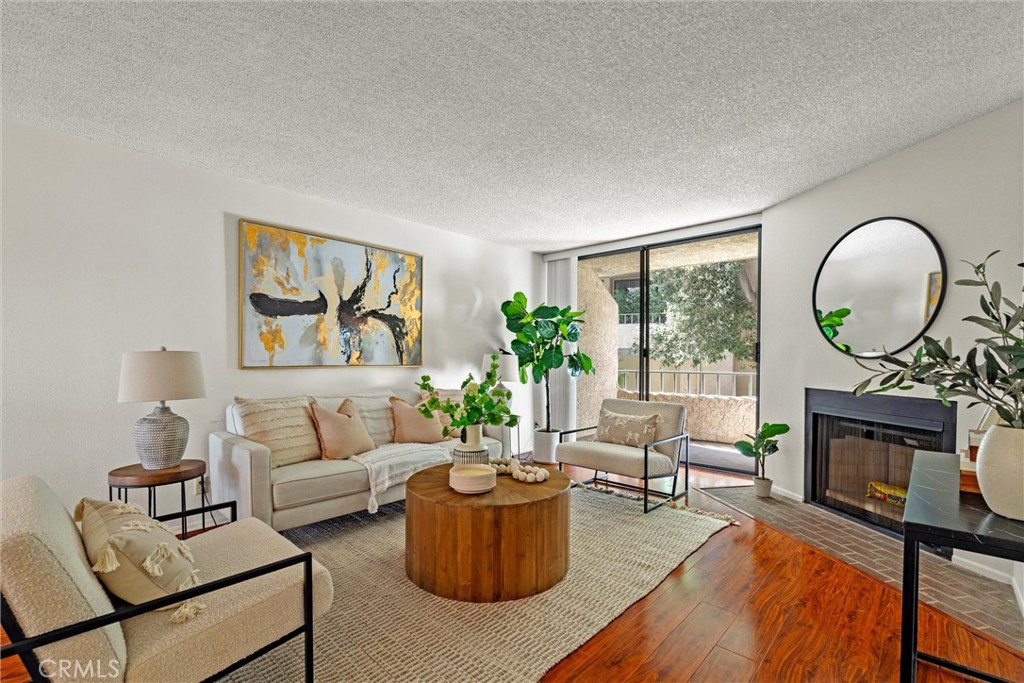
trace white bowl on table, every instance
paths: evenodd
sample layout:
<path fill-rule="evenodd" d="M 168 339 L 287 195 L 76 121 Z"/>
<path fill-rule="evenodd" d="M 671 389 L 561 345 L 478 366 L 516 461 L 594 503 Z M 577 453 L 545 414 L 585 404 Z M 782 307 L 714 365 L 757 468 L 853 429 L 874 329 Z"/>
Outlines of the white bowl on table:
<path fill-rule="evenodd" d="M 467 494 L 478 494 L 488 492 L 495 487 L 497 474 L 494 468 L 488 465 L 475 464 L 453 466 L 449 475 L 449 484 L 451 488 L 460 493 Z"/>

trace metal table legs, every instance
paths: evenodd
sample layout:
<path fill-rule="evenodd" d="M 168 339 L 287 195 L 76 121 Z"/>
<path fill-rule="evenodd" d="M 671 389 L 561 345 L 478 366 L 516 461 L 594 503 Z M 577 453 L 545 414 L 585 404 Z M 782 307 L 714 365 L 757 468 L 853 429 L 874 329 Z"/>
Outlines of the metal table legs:
<path fill-rule="evenodd" d="M 157 486 L 146 486 L 147 498 L 147 512 L 148 516 L 155 518 L 157 514 L 157 496 L 156 492 Z M 120 487 L 108 486 L 108 500 L 113 502 L 116 487 L 117 500 L 128 503 L 130 487 Z M 186 490 L 186 481 L 181 481 L 180 486 L 180 509 L 183 513 L 187 511 Z M 201 507 L 205 506 L 206 497 L 205 484 L 205 478 L 200 478 L 199 483 L 201 502 Z M 187 516 L 183 514 L 181 518 L 181 539 L 188 539 L 187 522 Z M 201 529 L 206 530 L 205 511 L 201 511 Z"/>
<path fill-rule="evenodd" d="M 900 661 L 900 683 L 915 683 L 918 660 L 924 661 L 946 669 L 992 683 L 1012 683 L 1006 679 L 959 664 L 927 653 L 921 652 L 917 649 L 918 635 L 919 576 L 920 540 L 911 532 L 905 530 L 902 583 L 901 638 Z"/>

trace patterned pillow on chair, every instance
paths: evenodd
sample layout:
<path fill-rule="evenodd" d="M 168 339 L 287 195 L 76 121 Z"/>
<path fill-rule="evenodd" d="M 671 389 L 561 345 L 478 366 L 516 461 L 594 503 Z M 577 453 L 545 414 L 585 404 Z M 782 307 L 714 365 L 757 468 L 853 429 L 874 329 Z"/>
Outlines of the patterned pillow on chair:
<path fill-rule="evenodd" d="M 602 442 L 619 444 L 637 447 L 641 447 L 653 441 L 657 426 L 663 419 L 659 414 L 644 416 L 626 415 L 613 412 L 602 408 L 600 414 L 597 432 L 597 440 Z"/>
<path fill-rule="evenodd" d="M 74 519 L 81 523 L 81 534 L 92 569 L 109 592 L 132 604 L 137 604 L 169 595 L 201 584 L 191 551 L 184 541 L 180 541 L 168 527 L 145 514 L 138 506 L 118 501 L 110 502 L 84 498 L 76 506 Z M 184 623 L 206 607 L 196 600 L 187 600 L 172 607 L 177 608 L 171 618 L 173 623 Z"/>

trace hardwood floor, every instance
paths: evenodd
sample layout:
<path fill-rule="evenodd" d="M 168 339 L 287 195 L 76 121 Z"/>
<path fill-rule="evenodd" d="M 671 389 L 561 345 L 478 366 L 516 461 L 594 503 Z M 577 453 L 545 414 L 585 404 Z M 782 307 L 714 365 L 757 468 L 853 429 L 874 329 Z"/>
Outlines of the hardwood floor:
<path fill-rule="evenodd" d="M 569 681 L 648 681 L 736 683 L 750 681 L 874 682 L 899 680 L 900 592 L 857 569 L 749 517 L 702 492 L 693 489 L 685 501 L 691 506 L 732 515 L 742 522 L 715 535 L 656 588 L 544 676 L 549 683 Z M 969 628 L 941 612 L 921 604 L 920 649 L 1017 681 L 1024 681 L 1024 654 Z M 972 681 L 924 663 L 919 665 L 919 682 Z M 727 486 L 709 473 L 699 473 L 690 481 Z M 588 473 L 576 471 L 574 479 Z"/>
<path fill-rule="evenodd" d="M 21 661 L 18 657 L 10 657 L 0 660 L 0 680 L 4 683 L 28 683 L 31 679 Z M 6 645 L 10 643 L 10 639 L 4 630 L 0 627 L 0 644 Z"/>
<path fill-rule="evenodd" d="M 569 681 L 610 683 L 643 681 L 725 683 L 754 681 L 836 683 L 898 681 L 901 592 L 803 542 L 748 517 L 699 490 L 692 490 L 685 502 L 697 508 L 734 515 L 742 523 L 717 533 L 651 592 L 550 671 L 543 680 L 552 683 Z M 920 649 L 1018 681 L 1024 681 L 1024 654 L 985 636 L 927 605 L 921 605 Z M 917 678 L 922 683 L 948 683 L 969 680 L 922 662 Z M 693 470 L 690 485 L 728 485 L 732 477 Z M 27 680 L 11 661 L 3 661 L 2 683 Z"/>

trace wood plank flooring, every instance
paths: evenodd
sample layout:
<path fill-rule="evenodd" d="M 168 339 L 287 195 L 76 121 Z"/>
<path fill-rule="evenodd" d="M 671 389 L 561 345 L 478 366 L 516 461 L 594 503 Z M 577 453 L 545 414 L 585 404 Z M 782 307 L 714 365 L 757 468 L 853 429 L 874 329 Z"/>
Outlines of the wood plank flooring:
<path fill-rule="evenodd" d="M 861 571 L 736 510 L 695 489 L 685 501 L 692 506 L 733 515 L 742 523 L 716 534 L 658 586 L 544 676 L 549 683 L 570 681 L 604 683 L 659 681 L 670 683 L 812 682 L 823 683 L 898 681 L 900 592 Z M 1024 654 L 985 636 L 925 604 L 921 606 L 920 649 L 986 670 L 1013 681 L 1024 681 Z M 922 662 L 917 679 L 923 683 L 970 681 Z M 731 477 L 693 470 L 691 485 L 729 486 Z M 27 680 L 14 661 L 4 660 L 0 680 L 11 683 Z"/>
<path fill-rule="evenodd" d="M 734 515 L 742 525 L 721 531 L 689 558 L 661 584 L 545 675 L 546 682 L 642 681 L 739 683 L 749 681 L 821 682 L 898 681 L 901 592 L 867 574 L 738 511 L 695 489 L 687 497 L 687 505 Z M 921 604 L 920 649 L 1017 681 L 1024 681 L 1024 654 L 976 631 L 941 612 Z M 919 667 L 919 682 L 971 681 L 923 662 Z M 698 474 L 693 480 L 709 486 L 717 475 Z M 590 475 L 586 471 L 573 471 L 574 479 Z"/>
<path fill-rule="evenodd" d="M 10 657 L 0 660 L 0 680 L 4 683 L 29 683 L 31 679 L 27 671 L 18 657 Z M 4 630 L 0 627 L 0 644 L 6 645 L 10 643 L 10 639 Z"/>

